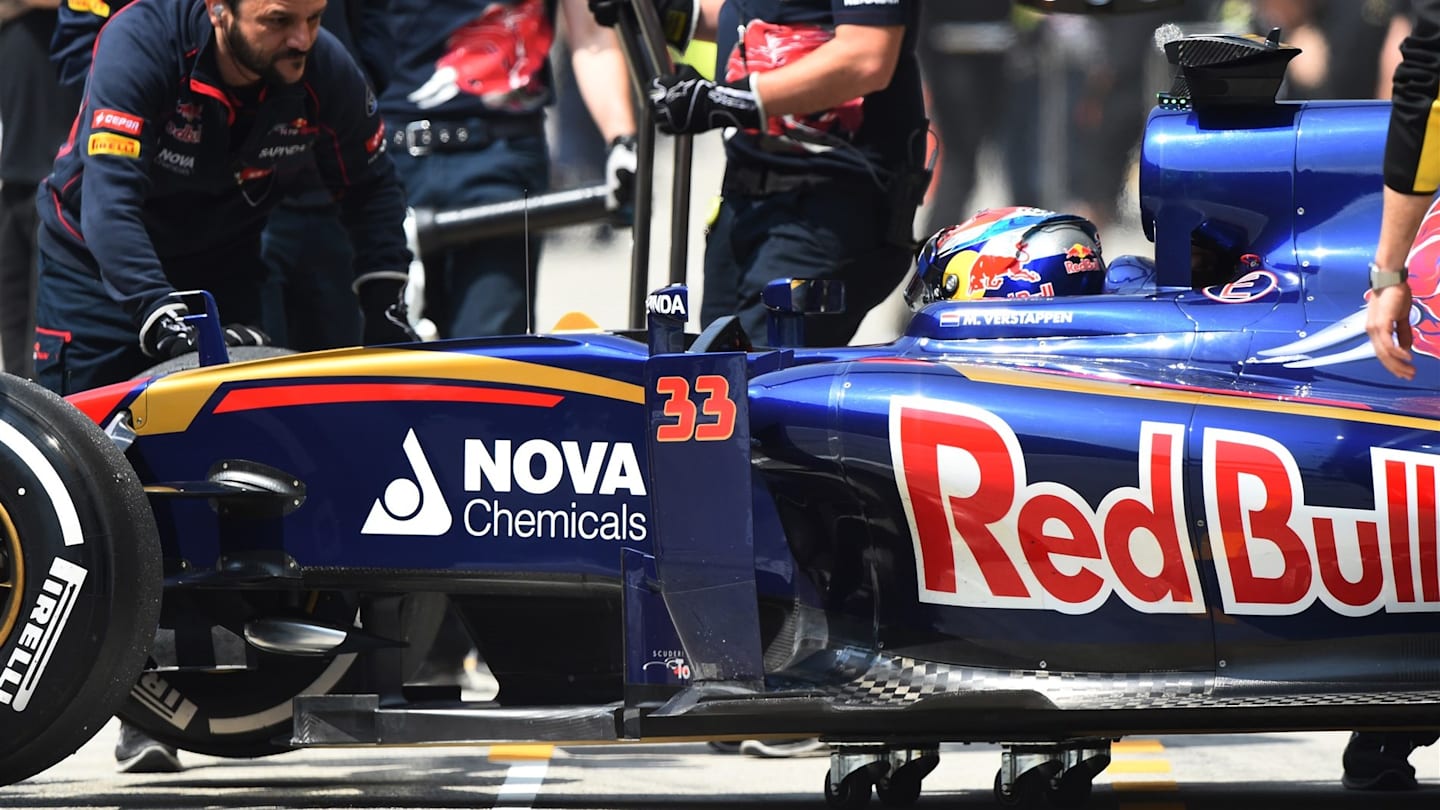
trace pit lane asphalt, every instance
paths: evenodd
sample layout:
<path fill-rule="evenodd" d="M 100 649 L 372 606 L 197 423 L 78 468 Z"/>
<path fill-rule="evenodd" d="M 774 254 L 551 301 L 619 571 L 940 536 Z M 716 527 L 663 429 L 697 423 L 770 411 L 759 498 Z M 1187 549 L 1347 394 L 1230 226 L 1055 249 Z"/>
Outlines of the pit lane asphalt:
<path fill-rule="evenodd" d="M 74 756 L 30 780 L 0 789 L 0 808 L 118 808 L 122 810 L 179 810 L 193 808 L 523 808 L 565 810 L 819 810 L 826 807 L 821 791 L 828 758 L 764 759 L 713 752 L 703 744 L 574 747 L 554 750 L 469 748 L 313 749 L 257 760 L 229 760 L 182 753 L 186 769 L 176 774 L 124 775 L 115 773 L 112 753 L 118 725 L 113 722 Z M 1423 787 L 1408 794 L 1365 794 L 1343 790 L 1338 779 L 1346 733 L 1327 733 L 1128 738 L 1115 746 L 1113 765 L 1098 778 L 1090 807 L 1106 810 L 1273 810 L 1277 808 L 1418 810 L 1440 808 L 1440 747 L 1421 748 L 1411 755 Z M 991 783 L 999 761 L 998 748 L 988 745 L 946 745 L 916 808 L 993 809 Z"/>

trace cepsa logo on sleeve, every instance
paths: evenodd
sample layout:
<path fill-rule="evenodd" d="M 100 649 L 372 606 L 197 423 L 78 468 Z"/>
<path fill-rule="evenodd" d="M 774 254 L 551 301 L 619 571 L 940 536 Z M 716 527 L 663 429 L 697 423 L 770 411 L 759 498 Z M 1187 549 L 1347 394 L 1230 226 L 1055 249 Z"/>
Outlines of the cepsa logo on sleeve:
<path fill-rule="evenodd" d="M 110 154 L 135 159 L 140 157 L 140 143 L 137 139 L 109 133 L 95 133 L 89 137 L 87 145 L 87 154 L 92 155 Z"/>
<path fill-rule="evenodd" d="M 111 109 L 98 109 L 93 112 L 91 129 L 108 129 L 124 133 L 133 136 L 138 136 L 142 128 L 142 121 L 139 117 Z"/>

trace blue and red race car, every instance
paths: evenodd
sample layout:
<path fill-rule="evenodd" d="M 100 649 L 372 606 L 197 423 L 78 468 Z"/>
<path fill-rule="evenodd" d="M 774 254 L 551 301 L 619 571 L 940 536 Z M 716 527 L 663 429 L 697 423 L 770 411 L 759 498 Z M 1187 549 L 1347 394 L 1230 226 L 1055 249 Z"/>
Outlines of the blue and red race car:
<path fill-rule="evenodd" d="M 1266 40 L 1210 36 L 1171 43 L 1192 94 L 1168 97 L 1150 118 L 1142 149 L 1142 216 L 1156 255 L 1128 262 L 1154 275 L 1139 292 L 1069 298 L 937 302 L 918 310 L 903 337 L 883 346 L 759 349 L 728 320 L 685 336 L 688 299 L 677 287 L 652 295 L 649 333 L 573 332 L 342 350 L 202 366 L 57 399 L 13 377 L 0 380 L 0 753 L 0 783 L 24 779 L 68 755 L 114 714 L 188 751 L 248 757 L 304 746 L 552 740 L 570 743 L 816 735 L 835 745 L 824 791 L 832 807 L 914 803 L 944 741 L 1004 742 L 995 792 L 1004 804 L 1082 806 L 1115 738 L 1164 732 L 1440 728 L 1440 337 L 1434 214 L 1411 260 L 1418 374 L 1407 384 L 1382 371 L 1359 325 L 1380 208 L 1379 163 L 1389 106 L 1372 102 L 1274 103 L 1273 91 L 1293 50 Z M 465 701 L 458 687 L 419 677 L 432 649 L 476 647 L 500 685 L 493 701 Z M 811 309 L 818 286 L 799 281 L 770 291 L 781 345 Z"/>

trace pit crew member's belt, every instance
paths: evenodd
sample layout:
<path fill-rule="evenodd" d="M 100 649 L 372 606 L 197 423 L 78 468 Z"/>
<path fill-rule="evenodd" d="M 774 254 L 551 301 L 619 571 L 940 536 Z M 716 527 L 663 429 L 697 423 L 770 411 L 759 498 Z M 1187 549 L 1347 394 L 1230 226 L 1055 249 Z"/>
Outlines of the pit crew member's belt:
<path fill-rule="evenodd" d="M 543 134 L 543 119 L 537 115 L 523 118 L 442 120 L 426 119 L 411 121 L 389 133 L 390 143 L 395 149 L 402 149 L 412 156 L 423 156 L 431 153 L 454 152 L 483 149 L 500 140 Z"/>
<path fill-rule="evenodd" d="M 863 183 L 858 179 L 832 174 L 785 172 L 764 168 L 732 166 L 727 167 L 721 191 L 727 195 L 763 196 L 827 185 L 853 185 Z"/>

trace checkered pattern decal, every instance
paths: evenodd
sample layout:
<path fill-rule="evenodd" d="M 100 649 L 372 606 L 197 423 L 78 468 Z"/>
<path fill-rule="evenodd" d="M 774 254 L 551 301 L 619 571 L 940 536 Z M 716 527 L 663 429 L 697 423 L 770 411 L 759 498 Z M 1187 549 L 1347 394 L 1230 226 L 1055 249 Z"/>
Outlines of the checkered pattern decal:
<path fill-rule="evenodd" d="M 1300 691 L 1308 685 L 1247 682 L 1199 673 L 1076 673 L 1039 670 L 994 670 L 962 667 L 901 657 L 882 656 L 858 679 L 837 689 L 839 702 L 844 705 L 908 705 L 936 695 L 1002 691 L 1030 691 L 1046 696 L 1058 709 L 1083 710 L 1273 707 L 1345 704 L 1368 705 L 1440 703 L 1440 691 L 1314 692 Z"/>

